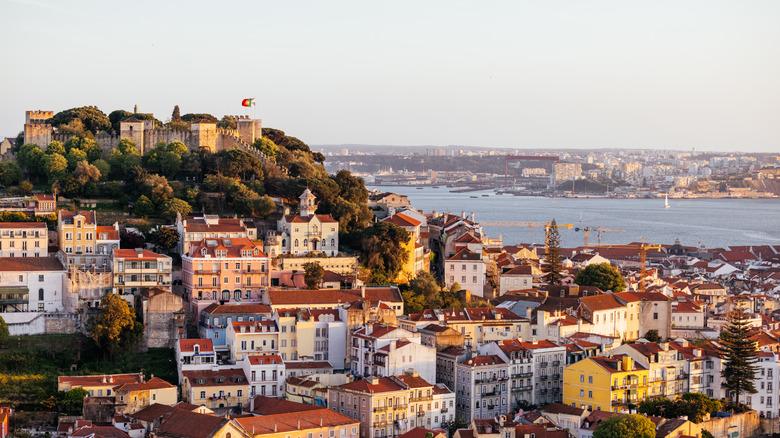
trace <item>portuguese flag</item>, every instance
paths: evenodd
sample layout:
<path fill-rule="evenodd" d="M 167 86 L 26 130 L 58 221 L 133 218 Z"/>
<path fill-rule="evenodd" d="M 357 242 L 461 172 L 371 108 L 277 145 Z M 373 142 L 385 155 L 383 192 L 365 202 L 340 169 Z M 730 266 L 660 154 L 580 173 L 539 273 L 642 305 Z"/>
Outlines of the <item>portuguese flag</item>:
<path fill-rule="evenodd" d="M 250 98 L 246 99 L 243 99 L 242 102 L 242 106 L 247 107 L 255 106 L 256 105 L 255 98 Z"/>

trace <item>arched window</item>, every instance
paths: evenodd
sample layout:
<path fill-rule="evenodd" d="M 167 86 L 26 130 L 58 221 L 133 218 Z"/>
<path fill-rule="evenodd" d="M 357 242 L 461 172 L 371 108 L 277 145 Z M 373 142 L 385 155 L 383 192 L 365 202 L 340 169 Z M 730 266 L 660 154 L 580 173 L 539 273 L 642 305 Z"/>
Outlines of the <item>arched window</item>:
<path fill-rule="evenodd" d="M 38 292 L 38 299 L 39 301 L 43 301 L 44 299 L 44 291 L 41 287 Z"/>
<path fill-rule="evenodd" d="M 241 297 L 241 290 L 235 290 L 234 293 L 234 298 L 235 300 L 239 300 Z"/>
<path fill-rule="evenodd" d="M 299 242 L 298 239 L 295 239 L 294 246 L 297 247 L 299 246 Z"/>
<path fill-rule="evenodd" d="M 335 247 L 335 239 L 331 239 L 331 243 L 330 243 L 332 247 Z"/>
<path fill-rule="evenodd" d="M 285 246 L 286 248 L 286 239 L 283 239 L 282 242 L 281 246 L 284 248 Z"/>
<path fill-rule="evenodd" d="M 230 298 L 230 291 L 228 290 L 223 290 L 222 293 L 222 300 L 229 300 Z"/>
<path fill-rule="evenodd" d="M 304 247 L 307 247 L 308 244 L 308 240 L 306 239 L 304 239 L 303 244 Z"/>

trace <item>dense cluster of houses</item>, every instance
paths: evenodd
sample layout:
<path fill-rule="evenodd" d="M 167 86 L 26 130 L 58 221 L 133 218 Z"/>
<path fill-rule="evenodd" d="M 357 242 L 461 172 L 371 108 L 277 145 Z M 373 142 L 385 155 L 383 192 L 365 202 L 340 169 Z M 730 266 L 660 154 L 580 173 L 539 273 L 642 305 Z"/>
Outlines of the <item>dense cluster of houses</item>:
<path fill-rule="evenodd" d="M 56 232 L 36 223 L 2 223 L 0 231 L 0 312 L 14 334 L 75 332 L 84 329 L 84 316 L 98 311 L 102 295 L 112 292 L 125 298 L 146 325 L 142 348 L 165 347 L 175 349 L 178 383 L 141 375 L 61 376 L 59 390 L 86 389 L 84 417 L 61 422 L 62 436 L 162 436 L 327 438 L 431 438 L 461 419 L 469 426 L 454 433 L 462 438 L 591 436 L 598 423 L 611 416 L 635 412 L 639 400 L 656 396 L 672 398 L 691 391 L 718 398 L 729 396 L 722 387 L 723 359 L 717 338 L 731 311 L 747 312 L 760 353 L 755 394 L 743 394 L 741 399 L 766 419 L 780 414 L 780 246 L 762 246 L 709 249 L 685 247 L 678 242 L 647 253 L 647 269 L 640 269 L 641 249 L 620 248 L 562 248 L 563 279 L 560 285 L 548 285 L 541 267 L 545 248 L 532 245 L 507 246 L 486 236 L 473 216 L 418 212 L 402 196 L 374 193 L 369 201 L 377 218 L 409 230 L 410 241 L 403 246 L 410 255 L 397 280 L 406 281 L 420 271 L 436 270 L 445 285 L 459 284 L 466 298 L 485 299 L 486 307 L 431 309 L 409 315 L 399 288 L 365 285 L 356 278 L 357 259 L 338 252 L 338 223 L 328 215 L 315 215 L 315 198 L 308 189 L 300 197 L 299 214 L 281 216 L 272 230 L 245 218 L 177 217 L 181 269 L 171 257 L 142 248 L 120 249 L 120 225 L 99 225 L 96 212 L 59 211 Z M 618 292 L 573 284 L 577 271 L 593 263 L 607 263 L 619 269 L 627 281 L 628 291 Z M 702 434 L 692 422 L 654 419 L 660 437 Z M 326 273 L 317 291 L 303 288 L 302 265 L 310 260 L 322 264 Z"/>

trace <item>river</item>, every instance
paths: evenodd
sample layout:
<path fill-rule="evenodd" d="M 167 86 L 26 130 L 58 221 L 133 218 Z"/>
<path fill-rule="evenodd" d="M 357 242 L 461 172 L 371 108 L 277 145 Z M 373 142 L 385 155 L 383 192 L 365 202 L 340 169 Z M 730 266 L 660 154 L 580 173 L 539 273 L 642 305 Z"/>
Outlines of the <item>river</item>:
<path fill-rule="evenodd" d="M 375 188 L 408 196 L 413 208 L 427 212 L 474 213 L 476 221 L 499 221 L 546 222 L 555 219 L 558 224 L 571 224 L 581 229 L 585 227 L 619 229 L 625 232 L 602 232 L 601 243 L 623 244 L 640 241 L 645 235 L 645 242 L 671 244 L 678 238 L 683 245 L 714 248 L 732 245 L 780 245 L 780 199 L 669 199 L 670 208 L 664 208 L 664 199 L 558 198 L 497 195 L 491 191 L 452 193 L 445 187 L 425 187 L 421 189 L 404 186 L 369 186 L 369 190 Z M 544 243 L 544 229 L 538 228 L 484 226 L 483 230 L 491 237 L 502 235 L 504 244 L 531 243 Z M 562 227 L 559 231 L 563 248 L 584 245 L 584 232 Z M 588 241 L 594 245 L 598 240 L 597 232 L 591 230 Z"/>

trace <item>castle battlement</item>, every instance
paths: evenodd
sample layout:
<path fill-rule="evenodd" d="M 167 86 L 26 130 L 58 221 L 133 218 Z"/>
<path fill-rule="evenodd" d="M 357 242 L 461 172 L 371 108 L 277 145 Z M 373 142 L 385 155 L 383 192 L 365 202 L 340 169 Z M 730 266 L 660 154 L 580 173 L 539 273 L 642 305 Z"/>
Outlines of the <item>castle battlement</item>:
<path fill-rule="evenodd" d="M 42 123 L 46 122 L 54 116 L 54 111 L 43 111 L 39 110 L 37 111 L 26 111 L 25 114 L 26 124 L 35 123 Z"/>

